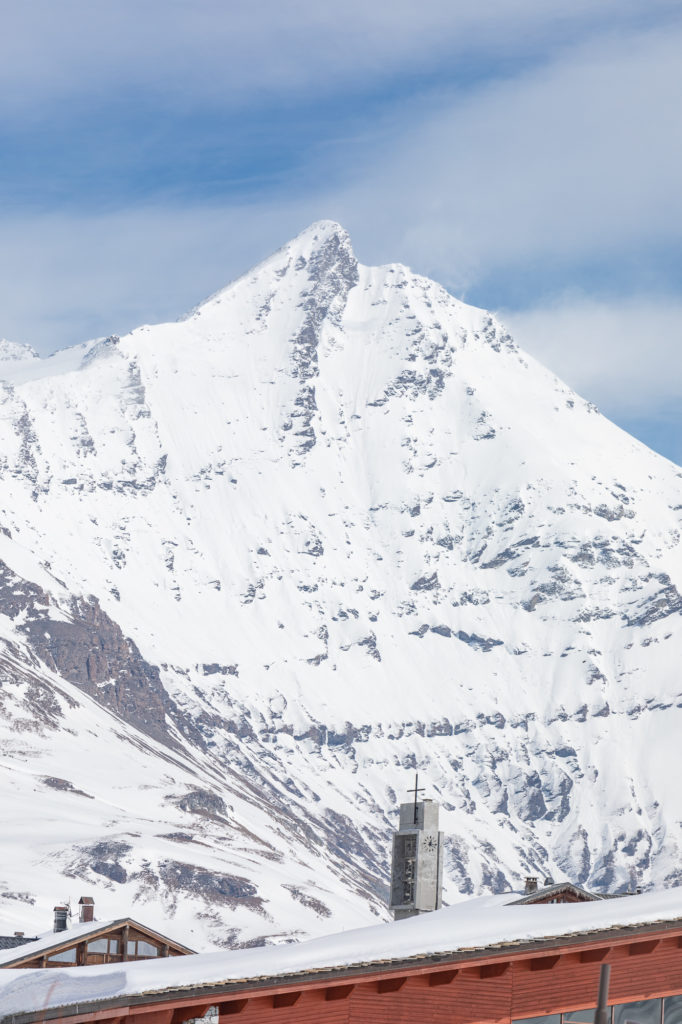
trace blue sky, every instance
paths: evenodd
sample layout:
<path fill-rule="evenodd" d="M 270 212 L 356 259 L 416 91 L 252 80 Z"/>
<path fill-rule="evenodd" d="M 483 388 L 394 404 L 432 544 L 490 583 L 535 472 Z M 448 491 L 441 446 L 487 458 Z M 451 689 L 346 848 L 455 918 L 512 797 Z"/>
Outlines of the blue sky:
<path fill-rule="evenodd" d="M 682 6 L 678 0 L 556 0 L 509 0 L 347 3 L 201 0 L 98 0 L 36 0 L 4 9 L 0 49 L 0 335 L 32 344 L 42 352 L 151 321 L 174 318 L 318 218 L 336 218 L 348 228 L 362 262 L 402 261 L 442 282 L 459 297 L 500 312 L 521 344 L 646 443 L 682 464 L 682 192 L 679 183 L 682 149 Z"/>

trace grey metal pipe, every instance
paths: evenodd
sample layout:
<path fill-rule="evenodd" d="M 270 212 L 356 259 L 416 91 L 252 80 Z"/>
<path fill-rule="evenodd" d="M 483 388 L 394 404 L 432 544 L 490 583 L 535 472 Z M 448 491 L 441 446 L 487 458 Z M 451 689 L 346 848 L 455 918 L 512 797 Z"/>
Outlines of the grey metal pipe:
<path fill-rule="evenodd" d="M 595 1024 L 610 1024 L 609 1017 L 608 996 L 611 966 L 608 964 L 601 964 L 598 999 L 595 1017 Z"/>

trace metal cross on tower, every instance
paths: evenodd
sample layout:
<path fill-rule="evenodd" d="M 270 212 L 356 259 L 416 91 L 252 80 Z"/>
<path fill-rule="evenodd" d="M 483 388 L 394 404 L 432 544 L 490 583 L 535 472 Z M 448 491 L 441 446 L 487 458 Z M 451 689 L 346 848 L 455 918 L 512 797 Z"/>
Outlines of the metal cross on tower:
<path fill-rule="evenodd" d="M 415 775 L 415 785 L 414 790 L 408 790 L 408 793 L 414 792 L 414 824 L 416 825 L 418 822 L 418 793 L 424 791 L 425 787 L 418 787 L 418 772 Z"/>

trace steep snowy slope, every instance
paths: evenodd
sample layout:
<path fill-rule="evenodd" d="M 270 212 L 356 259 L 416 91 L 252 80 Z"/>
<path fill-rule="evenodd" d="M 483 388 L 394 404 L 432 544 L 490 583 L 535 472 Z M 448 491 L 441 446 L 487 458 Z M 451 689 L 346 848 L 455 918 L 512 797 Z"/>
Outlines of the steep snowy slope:
<path fill-rule="evenodd" d="M 677 664 L 682 653 L 682 474 L 626 435 L 520 350 L 491 315 L 463 304 L 402 266 L 362 267 L 341 227 L 322 221 L 178 323 L 147 327 L 38 360 L 19 353 L 0 366 L 0 438 L 5 574 L 0 609 L 21 658 L 37 672 L 80 688 L 80 706 L 111 730 L 110 711 L 125 720 L 120 742 L 106 742 L 113 773 L 101 776 L 96 801 L 111 802 L 135 729 L 146 760 L 129 775 L 129 810 L 109 815 L 87 804 L 89 842 L 110 844 L 105 872 L 94 868 L 67 827 L 59 833 L 64 791 L 51 790 L 49 850 L 36 854 L 29 830 L 18 824 L 12 841 L 23 857 L 2 858 L 7 891 L 45 892 L 45 886 L 100 887 L 99 902 L 147 901 L 136 913 L 161 923 L 180 911 L 165 863 L 172 855 L 151 841 L 152 833 L 183 832 L 182 864 L 209 865 L 216 878 L 202 890 L 185 875 L 183 912 L 208 942 L 325 929 L 383 913 L 389 832 L 397 803 L 417 767 L 446 806 L 448 895 L 504 886 L 529 867 L 598 887 L 679 879 L 682 800 L 671 780 L 682 704 Z M 49 740 L 33 739 L 30 759 L 8 752 L 7 767 L 62 778 L 88 793 L 89 758 L 56 727 Z M 219 874 L 246 879 L 253 889 L 217 897 Z M 135 795 L 135 784 L 146 772 L 155 782 Z M 177 778 L 164 767 L 165 757 L 183 766 Z M 203 794 L 182 807 L 190 783 Z M 239 855 L 239 829 L 251 834 Z"/>

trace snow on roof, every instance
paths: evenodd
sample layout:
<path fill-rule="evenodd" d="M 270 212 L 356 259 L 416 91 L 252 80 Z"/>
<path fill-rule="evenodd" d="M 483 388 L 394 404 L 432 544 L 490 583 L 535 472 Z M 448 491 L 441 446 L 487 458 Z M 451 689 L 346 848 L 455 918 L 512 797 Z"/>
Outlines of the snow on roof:
<path fill-rule="evenodd" d="M 24 945 L 34 940 L 37 937 L 28 937 L 13 935 L 15 936 L 6 936 L 0 935 L 0 950 L 12 950 L 19 946 Z"/>
<path fill-rule="evenodd" d="M 296 944 L 271 946 L 236 951 L 192 955 L 178 958 L 74 968 L 0 971 L 0 1014 L 7 1015 L 72 1004 L 102 1001 L 122 996 L 133 996 L 267 978 L 274 978 L 363 965 L 382 965 L 415 957 L 475 952 L 526 942 L 582 936 L 622 927 L 666 925 L 679 921 L 682 929 L 682 888 L 652 892 L 621 899 L 582 903 L 509 905 L 510 893 L 473 899 L 442 910 L 401 921 L 344 932 Z"/>
<path fill-rule="evenodd" d="M 93 931 L 100 931 L 109 927 L 113 922 L 92 921 L 94 922 L 81 923 L 65 930 L 57 932 L 53 930 L 43 933 L 35 939 L 20 946 L 0 952 L 0 965 L 18 959 L 40 954 L 51 947 L 64 944 L 72 938 L 76 941 Z"/>
<path fill-rule="evenodd" d="M 16 960 L 21 960 L 45 953 L 55 947 L 61 947 L 71 942 L 75 943 L 88 935 L 101 933 L 117 927 L 119 928 L 127 923 L 143 932 L 158 936 L 165 939 L 174 946 L 183 946 L 178 942 L 160 934 L 128 917 L 114 920 L 83 922 L 68 929 L 56 932 L 51 930 L 42 934 L 36 939 L 25 943 L 15 948 L 0 951 L 0 967 Z"/>

